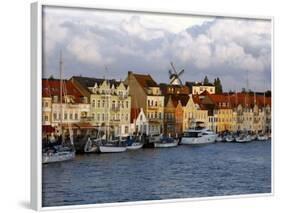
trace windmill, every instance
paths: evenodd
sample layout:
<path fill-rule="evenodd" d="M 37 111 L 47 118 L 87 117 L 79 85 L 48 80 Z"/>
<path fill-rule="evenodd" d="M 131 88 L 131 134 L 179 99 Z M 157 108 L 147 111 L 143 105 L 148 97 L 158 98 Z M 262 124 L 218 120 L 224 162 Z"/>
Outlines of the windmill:
<path fill-rule="evenodd" d="M 184 69 L 183 69 L 178 73 L 175 68 L 173 64 L 173 62 L 169 63 L 171 64 L 172 70 L 169 70 L 169 74 L 170 82 L 171 85 L 181 85 L 182 87 L 182 82 L 179 77 L 184 73 Z"/>

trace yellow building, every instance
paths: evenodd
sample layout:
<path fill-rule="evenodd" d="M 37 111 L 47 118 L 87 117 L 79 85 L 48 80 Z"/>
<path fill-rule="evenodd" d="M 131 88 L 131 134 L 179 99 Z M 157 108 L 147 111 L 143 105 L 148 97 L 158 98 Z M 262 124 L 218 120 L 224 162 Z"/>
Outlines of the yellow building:
<path fill-rule="evenodd" d="M 187 129 L 192 127 L 192 124 L 196 122 L 200 122 L 204 123 L 204 126 L 207 127 L 208 125 L 208 110 L 202 109 L 200 107 L 200 100 L 198 96 L 190 95 L 189 94 L 189 99 L 186 105 L 186 106 L 183 107 L 183 131 Z"/>
<path fill-rule="evenodd" d="M 209 96 L 212 100 L 214 102 L 217 115 L 217 132 L 232 131 L 234 125 L 233 112 L 231 105 L 230 96 L 229 98 L 228 94 L 210 94 Z"/>
<path fill-rule="evenodd" d="M 194 95 L 198 95 L 206 91 L 210 94 L 215 94 L 215 86 L 212 84 L 211 83 L 205 84 L 202 82 L 186 82 L 186 83 L 192 90 L 192 94 Z"/>
<path fill-rule="evenodd" d="M 129 86 L 125 85 L 122 81 L 99 79 L 94 78 L 78 77 L 73 77 L 72 80 L 80 89 L 82 91 L 89 97 L 90 101 L 90 110 L 91 124 L 94 126 L 103 128 L 106 127 L 110 128 L 110 131 L 116 136 L 127 136 L 130 132 L 130 120 L 131 102 L 131 98 L 129 94 Z"/>
<path fill-rule="evenodd" d="M 129 94 L 130 93 L 132 100 L 132 108 L 133 110 L 142 108 L 149 123 L 149 134 L 159 133 L 163 132 L 163 127 L 164 105 L 164 97 L 161 92 L 160 88 L 156 82 L 152 78 L 150 75 L 137 74 L 130 71 L 126 80 L 126 82 L 130 88 Z"/>

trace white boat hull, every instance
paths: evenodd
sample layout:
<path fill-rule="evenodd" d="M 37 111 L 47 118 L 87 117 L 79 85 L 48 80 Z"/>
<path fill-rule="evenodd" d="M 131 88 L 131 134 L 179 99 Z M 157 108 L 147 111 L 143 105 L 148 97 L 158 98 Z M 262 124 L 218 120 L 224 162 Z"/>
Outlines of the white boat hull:
<path fill-rule="evenodd" d="M 154 143 L 154 147 L 157 148 L 163 148 L 176 147 L 178 144 L 178 140 L 173 141 L 175 142 L 167 142 L 169 143 L 162 142 L 158 142 Z"/>
<path fill-rule="evenodd" d="M 99 145 L 99 151 L 102 153 L 115 153 L 122 152 L 126 151 L 127 147 L 121 147 L 109 146 L 105 146 L 101 145 L 100 147 Z"/>
<path fill-rule="evenodd" d="M 222 142 L 223 140 L 223 138 L 222 137 L 218 137 L 214 140 L 217 142 Z"/>
<path fill-rule="evenodd" d="M 236 140 L 233 138 L 226 138 L 226 142 L 234 142 Z"/>
<path fill-rule="evenodd" d="M 213 134 L 215 135 L 208 135 L 204 136 L 206 135 L 199 137 L 182 137 L 181 142 L 181 144 L 186 145 L 198 145 L 214 143 L 216 141 L 217 135 Z"/>
<path fill-rule="evenodd" d="M 48 153 L 44 153 L 42 157 L 42 162 L 43 164 L 48 163 L 60 162 L 64 161 L 73 160 L 75 157 L 75 152 L 63 151 L 64 152 Z"/>
<path fill-rule="evenodd" d="M 141 149 L 143 147 L 143 143 L 133 143 L 132 145 L 128 146 L 127 147 L 128 150 L 134 150 Z"/>
<path fill-rule="evenodd" d="M 248 138 L 248 136 L 244 138 L 237 138 L 236 137 L 235 142 L 240 143 L 247 143 L 252 141 L 250 135 Z"/>
<path fill-rule="evenodd" d="M 268 140 L 268 137 L 266 136 L 259 136 L 256 138 L 260 141 L 264 141 Z"/>

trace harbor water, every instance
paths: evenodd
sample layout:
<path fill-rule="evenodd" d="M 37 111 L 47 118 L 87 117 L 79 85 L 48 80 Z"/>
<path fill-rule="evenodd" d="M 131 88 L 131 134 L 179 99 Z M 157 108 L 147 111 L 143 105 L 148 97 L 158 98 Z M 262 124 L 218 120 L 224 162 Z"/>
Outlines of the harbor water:
<path fill-rule="evenodd" d="M 152 200 L 186 198 L 194 198 L 214 196 L 235 195 L 263 193 L 271 193 L 271 142 L 263 142 L 255 141 L 253 142 L 244 144 L 232 143 L 217 143 L 204 146 L 192 146 L 182 145 L 173 148 L 153 149 L 142 149 L 135 151 L 127 151 L 123 153 L 77 155 L 74 161 L 62 162 L 42 165 L 43 191 L 43 207 L 51 206 L 74 205 L 120 202 Z"/>

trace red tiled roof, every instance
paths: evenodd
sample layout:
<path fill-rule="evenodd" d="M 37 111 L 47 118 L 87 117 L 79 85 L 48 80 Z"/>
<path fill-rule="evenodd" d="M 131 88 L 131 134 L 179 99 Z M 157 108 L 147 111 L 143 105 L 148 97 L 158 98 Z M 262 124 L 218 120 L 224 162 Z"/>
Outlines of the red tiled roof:
<path fill-rule="evenodd" d="M 235 107 L 240 104 L 244 107 L 252 107 L 256 104 L 260 107 L 267 105 L 271 106 L 271 97 L 265 97 L 262 95 L 257 95 L 245 93 L 236 93 L 228 94 L 230 93 L 214 94 L 209 94 L 209 93 L 205 91 L 205 92 L 200 94 L 199 96 L 208 96 L 214 103 L 217 108 L 231 108 Z"/>
<path fill-rule="evenodd" d="M 42 96 L 45 97 L 49 97 L 58 96 L 58 101 L 60 98 L 60 80 L 56 79 L 42 79 Z M 80 103 L 82 102 L 82 98 L 83 96 L 79 91 L 74 85 L 71 81 L 67 80 L 63 80 L 63 95 L 64 97 L 64 93 L 68 96 L 72 96 L 75 103 Z"/>
<path fill-rule="evenodd" d="M 150 75 L 137 74 L 133 73 L 132 73 L 138 82 L 143 88 L 152 87 L 158 87 L 158 85 L 153 79 Z"/>
<path fill-rule="evenodd" d="M 166 106 L 169 100 L 170 97 L 172 101 L 174 107 L 178 107 L 177 106 L 179 102 L 180 101 L 182 105 L 182 106 L 186 106 L 187 103 L 189 99 L 189 95 L 181 94 L 169 94 L 171 95 L 166 95 L 165 98 L 165 106 Z"/>
<path fill-rule="evenodd" d="M 267 105 L 271 106 L 271 97 L 265 97 L 262 95 L 258 95 L 242 93 L 238 93 L 236 94 L 231 94 L 230 97 L 230 101 L 232 106 L 242 105 L 243 107 L 248 106 L 248 107 L 252 107 L 256 104 L 259 106 L 257 107 L 262 107 Z"/>

